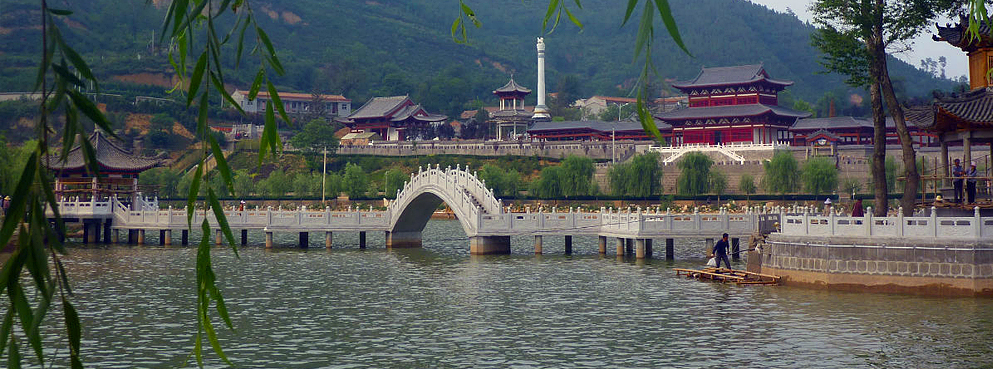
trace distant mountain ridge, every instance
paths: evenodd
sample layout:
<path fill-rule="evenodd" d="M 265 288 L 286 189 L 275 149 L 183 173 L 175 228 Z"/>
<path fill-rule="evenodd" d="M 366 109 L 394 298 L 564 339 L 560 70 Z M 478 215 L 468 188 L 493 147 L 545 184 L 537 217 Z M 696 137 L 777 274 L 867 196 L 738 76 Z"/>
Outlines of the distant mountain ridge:
<path fill-rule="evenodd" d="M 470 30 L 470 46 L 454 44 L 450 35 L 451 21 L 458 15 L 457 3 L 422 0 L 375 1 L 365 0 L 252 1 L 256 13 L 279 50 L 288 75 L 275 79 L 281 89 L 304 92 L 315 90 L 344 95 L 360 103 L 372 97 L 408 94 L 432 111 L 451 114 L 465 108 L 472 100 L 493 103 L 492 90 L 505 84 L 511 74 L 525 87 L 536 88 L 535 37 L 541 34 L 541 18 L 548 3 L 543 0 L 466 0 L 479 15 L 483 28 Z M 845 89 L 842 76 L 824 74 L 809 38 L 814 28 L 792 16 L 741 0 L 672 0 L 670 5 L 692 57 L 679 50 L 661 27 L 657 27 L 654 61 L 663 78 L 671 80 L 689 80 L 702 68 L 762 63 L 772 78 L 795 81 L 788 90 L 795 96 L 813 103 L 827 91 Z M 622 29 L 623 3 L 615 0 L 584 0 L 581 11 L 570 2 L 576 16 L 586 25 L 582 32 L 566 21 L 546 37 L 549 91 L 555 91 L 559 79 L 567 74 L 579 77 L 579 95 L 624 95 L 638 74 L 641 66 L 632 61 L 636 19 Z M 102 78 L 145 72 L 154 73 L 169 70 L 165 53 L 152 50 L 164 10 L 145 4 L 145 0 L 91 0 L 67 4 L 75 13 L 63 27 L 68 38 L 91 62 Z M 30 90 L 39 49 L 37 31 L 33 26 L 37 5 L 27 0 L 6 1 L 0 19 L 0 91 Z M 902 80 L 906 96 L 925 96 L 933 89 L 950 90 L 955 83 L 937 78 L 894 58 L 889 65 L 895 80 Z M 248 86 L 251 67 L 228 75 L 231 85 Z M 535 103 L 532 93 L 527 104 Z"/>

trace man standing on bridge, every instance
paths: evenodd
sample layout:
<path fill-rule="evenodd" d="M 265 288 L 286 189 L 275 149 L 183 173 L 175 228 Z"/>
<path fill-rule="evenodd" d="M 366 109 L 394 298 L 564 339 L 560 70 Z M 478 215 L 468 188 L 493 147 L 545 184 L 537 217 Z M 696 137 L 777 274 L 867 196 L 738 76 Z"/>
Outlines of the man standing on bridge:
<path fill-rule="evenodd" d="M 729 235 L 726 233 L 724 233 L 721 240 L 716 243 L 713 248 L 713 253 L 717 263 L 716 267 L 719 269 L 723 260 L 724 265 L 726 265 L 728 269 L 731 269 L 730 263 L 727 254 L 729 248 L 728 239 Z"/>

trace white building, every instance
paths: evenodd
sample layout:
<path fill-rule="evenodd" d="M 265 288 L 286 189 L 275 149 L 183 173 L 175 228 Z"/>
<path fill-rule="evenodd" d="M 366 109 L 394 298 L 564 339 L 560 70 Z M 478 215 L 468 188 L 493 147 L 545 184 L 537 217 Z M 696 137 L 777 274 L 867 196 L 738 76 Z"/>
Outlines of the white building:
<path fill-rule="evenodd" d="M 279 96 L 284 105 L 285 110 L 289 114 L 306 114 L 315 108 L 311 106 L 314 102 L 315 98 L 314 94 L 304 93 L 279 92 Z M 325 95 L 321 94 L 319 99 L 324 105 L 324 111 L 326 116 L 330 117 L 339 116 L 344 117 L 351 114 L 351 100 L 341 95 Z M 248 99 L 248 91 L 236 90 L 232 96 L 235 101 L 240 105 L 245 112 L 250 113 L 265 113 L 266 102 L 270 100 L 269 93 L 261 91 L 257 94 L 256 99 L 252 100 Z"/>

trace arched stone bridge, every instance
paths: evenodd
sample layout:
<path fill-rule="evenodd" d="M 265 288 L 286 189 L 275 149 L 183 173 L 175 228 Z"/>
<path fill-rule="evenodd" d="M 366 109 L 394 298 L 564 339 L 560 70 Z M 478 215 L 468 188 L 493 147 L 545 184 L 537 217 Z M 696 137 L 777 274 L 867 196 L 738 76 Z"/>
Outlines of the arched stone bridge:
<path fill-rule="evenodd" d="M 567 251 L 571 249 L 571 237 L 575 235 L 600 235 L 600 251 L 605 252 L 607 237 L 618 237 L 618 253 L 624 253 L 624 241 L 637 241 L 640 256 L 646 244 L 650 255 L 652 238 L 695 237 L 713 237 L 727 231 L 733 237 L 744 237 L 763 227 L 768 228 L 779 215 L 752 210 L 743 214 L 671 214 L 667 211 L 634 209 L 615 210 L 602 208 L 597 212 L 582 212 L 571 209 L 518 213 L 508 212 L 476 173 L 460 167 L 443 169 L 437 166 L 418 170 L 398 193 L 396 199 L 383 210 L 351 208 L 339 211 L 324 210 L 258 208 L 225 211 L 230 228 L 235 231 L 240 230 L 242 243 L 246 242 L 248 230 L 262 230 L 266 233 L 267 247 L 271 246 L 272 232 L 299 232 L 301 245 L 307 245 L 310 232 L 325 232 L 326 243 L 330 248 L 332 232 L 360 232 L 360 247 L 365 246 L 365 233 L 369 231 L 385 231 L 387 247 L 421 247 L 421 233 L 434 212 L 443 202 L 452 209 L 468 237 L 471 254 L 501 254 L 510 252 L 510 237 L 516 235 L 534 235 L 536 252 L 540 252 L 542 235 L 565 235 Z M 59 203 L 63 218 L 79 220 L 85 224 L 84 231 L 94 243 L 103 229 L 105 242 L 110 242 L 112 229 L 115 243 L 118 229 L 129 230 L 129 241 L 142 244 L 145 231 L 158 231 L 165 244 L 171 243 L 172 230 L 181 230 L 183 243 L 187 242 L 187 215 L 185 209 L 160 209 L 156 199 L 140 198 L 128 206 L 114 199 L 103 202 L 70 200 Z M 199 224 L 205 217 L 203 210 L 194 214 L 193 224 Z M 208 221 L 216 225 L 212 212 L 206 212 Z M 630 254 L 631 242 L 627 242 L 627 249 Z M 214 236 L 220 244 L 220 233 Z"/>

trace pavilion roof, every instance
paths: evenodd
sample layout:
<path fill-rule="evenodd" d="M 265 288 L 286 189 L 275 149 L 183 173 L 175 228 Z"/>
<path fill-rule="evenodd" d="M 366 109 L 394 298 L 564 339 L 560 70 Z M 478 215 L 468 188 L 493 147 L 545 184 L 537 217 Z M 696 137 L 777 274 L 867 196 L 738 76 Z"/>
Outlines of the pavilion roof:
<path fill-rule="evenodd" d="M 416 105 L 410 105 L 402 108 L 393 114 L 390 120 L 393 122 L 399 122 L 411 119 L 426 122 L 436 122 L 446 120 L 448 116 L 427 113 L 420 104 Z"/>
<path fill-rule="evenodd" d="M 676 120 L 713 118 L 732 117 L 746 117 L 757 116 L 769 113 L 780 116 L 800 118 L 810 117 L 810 113 L 795 110 L 775 105 L 753 104 L 744 104 L 742 105 L 732 105 L 709 107 L 693 107 L 675 110 L 658 115 L 657 118 L 667 121 Z"/>
<path fill-rule="evenodd" d="M 531 93 L 531 90 L 522 86 L 521 86 L 514 81 L 512 76 L 508 83 L 498 89 L 493 91 L 493 93 L 498 95 L 502 94 L 513 93 L 518 93 L 527 94 Z"/>
<path fill-rule="evenodd" d="M 832 141 L 838 141 L 842 138 L 832 132 L 825 129 L 821 129 L 814 132 L 809 135 L 806 139 L 807 143 L 815 140 L 822 136 Z"/>
<path fill-rule="evenodd" d="M 673 83 L 672 87 L 683 89 L 727 85 L 748 84 L 761 81 L 765 81 L 777 85 L 785 87 L 793 84 L 793 81 L 778 80 L 770 78 L 764 69 L 762 64 L 755 64 L 753 65 L 747 65 L 727 67 L 702 68 L 700 73 L 692 80 Z"/>
<path fill-rule="evenodd" d="M 834 129 L 855 128 L 867 128 L 872 129 L 873 125 L 872 121 L 866 118 L 846 116 L 837 116 L 835 117 L 813 118 L 806 118 L 798 120 L 790 129 L 797 130 Z"/>
<path fill-rule="evenodd" d="M 957 96 L 937 97 L 932 105 L 906 108 L 906 115 L 908 120 L 920 127 L 932 131 L 940 132 L 953 131 L 961 129 L 970 129 L 981 128 L 985 130 L 993 129 L 993 94 L 988 87 L 967 92 Z"/>
<path fill-rule="evenodd" d="M 160 160 L 134 155 L 129 151 L 122 148 L 106 137 L 98 129 L 86 139 L 93 145 L 95 157 L 101 168 L 111 171 L 138 172 L 146 170 L 160 164 Z M 57 155 L 52 157 L 50 170 L 85 170 L 84 154 L 79 143 L 70 150 L 65 161 L 61 161 Z"/>
<path fill-rule="evenodd" d="M 964 15 L 960 15 L 959 23 L 955 24 L 948 23 L 943 27 L 936 24 L 938 34 L 931 36 L 933 40 L 946 42 L 965 51 L 973 51 L 980 47 L 991 45 L 990 35 L 991 31 L 989 23 L 985 22 L 980 23 L 979 29 L 980 39 L 972 39 L 968 33 L 969 19 Z"/>

